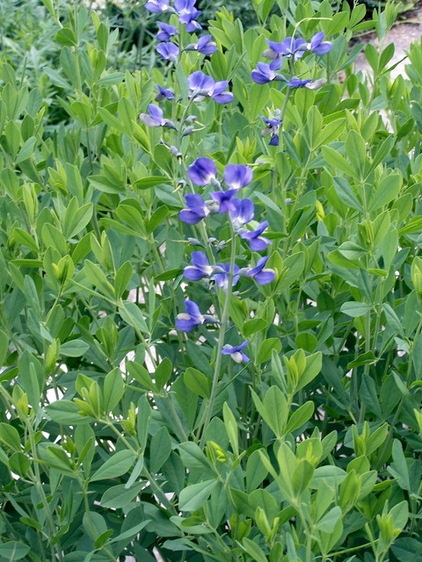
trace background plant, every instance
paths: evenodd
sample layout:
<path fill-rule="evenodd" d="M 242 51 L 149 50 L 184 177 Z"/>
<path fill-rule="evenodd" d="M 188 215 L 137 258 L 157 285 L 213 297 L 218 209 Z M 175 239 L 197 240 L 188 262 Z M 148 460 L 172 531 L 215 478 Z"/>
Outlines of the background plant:
<path fill-rule="evenodd" d="M 370 44 L 364 50 L 373 72 L 371 84 L 351 66 L 361 47 L 348 48 L 351 35 L 368 27 L 363 6 L 332 12 L 331 2 L 253 2 L 258 25 L 247 29 L 223 7 L 203 29 L 187 33 L 174 12 L 158 16 L 180 31 L 172 40 L 179 50 L 177 65 L 156 53 L 157 15 L 142 11 L 146 28 L 153 30 L 141 58 L 119 48 L 118 30 L 110 31 L 107 21 L 79 4 L 68 9 L 54 2 L 25 3 L 26 10 L 11 10 L 2 21 L 0 133 L 1 239 L 0 393 L 3 405 L 0 424 L 1 518 L 0 560 L 115 560 L 129 555 L 148 562 L 158 551 L 165 560 L 275 561 L 346 560 L 410 560 L 420 552 L 421 437 L 420 382 L 422 348 L 420 302 L 422 288 L 419 136 L 422 75 L 420 45 L 411 47 L 406 76 L 390 79 L 391 44 L 380 53 Z M 275 280 L 263 286 L 244 277 L 228 293 L 218 287 L 216 277 L 191 283 L 185 269 L 197 263 L 192 252 L 205 252 L 212 265 L 234 263 L 249 269 L 260 259 L 245 240 L 233 236 L 227 214 L 215 212 L 196 224 L 180 221 L 188 193 L 208 199 L 219 187 L 195 181 L 191 166 L 204 155 L 214 163 L 219 183 L 229 163 L 253 170 L 253 178 L 238 191 L 238 199 L 253 201 L 256 223 L 268 222 L 267 267 L 275 272 Z M 285 63 L 279 72 L 318 82 L 319 88 L 291 88 L 284 82 L 254 83 L 251 76 L 271 40 L 278 43 L 291 36 L 309 41 L 321 30 L 334 47 L 324 57 L 312 53 Z M 219 315 L 226 309 L 226 323 L 202 323 L 186 334 L 176 328 L 188 297 L 199 304 L 201 314 Z M 191 76 L 199 71 L 234 95 L 229 105 L 216 103 L 213 86 L 197 95 Z M 214 344 L 220 337 L 225 346 L 249 342 L 242 350 L 250 361 L 235 362 Z M 394 22 L 395 8 L 392 2 L 374 21 L 380 35 Z M 207 33 L 217 49 L 208 55 L 185 47 L 196 44 Z M 176 97 L 161 97 L 157 85 Z M 244 222 L 250 232 L 258 224 Z"/>

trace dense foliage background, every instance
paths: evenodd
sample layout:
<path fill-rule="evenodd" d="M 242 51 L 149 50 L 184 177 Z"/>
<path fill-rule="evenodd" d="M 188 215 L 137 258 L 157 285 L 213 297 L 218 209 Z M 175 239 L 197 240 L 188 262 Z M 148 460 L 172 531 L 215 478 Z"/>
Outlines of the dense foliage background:
<path fill-rule="evenodd" d="M 0 560 L 73 561 L 139 560 L 248 562 L 375 561 L 414 562 L 421 554 L 422 413 L 421 408 L 422 336 L 422 224 L 421 209 L 422 45 L 411 46 L 405 72 L 392 80 L 394 44 L 379 52 L 372 44 L 348 47 L 352 36 L 372 28 L 382 38 L 397 17 L 398 3 L 388 2 L 365 20 L 365 6 L 303 0 L 253 0 L 244 12 L 228 2 L 200 6 L 203 29 L 188 33 L 172 11 L 155 14 L 138 2 L 101 12 L 77 3 L 3 0 L 0 6 L 0 440 Z M 255 215 L 246 231 L 267 220 L 265 249 L 259 253 L 233 230 L 232 215 L 217 211 L 194 224 L 180 220 L 191 196 L 210 197 L 230 163 L 253 170 L 253 179 L 241 188 L 242 198 L 253 202 Z M 288 55 L 281 70 L 288 78 L 276 80 L 262 63 L 268 40 L 278 43 L 291 36 L 309 41 L 322 30 L 333 48 L 322 56 L 310 46 L 303 57 Z M 235 100 L 216 104 L 213 91 L 194 93 L 187 80 L 198 70 L 227 85 Z M 170 22 L 179 30 L 176 63 L 157 54 L 157 20 Z M 202 250 L 213 266 L 232 265 L 221 286 L 215 274 L 193 282 L 186 270 Z M 192 165 L 205 156 L 215 163 L 217 180 L 193 181 Z M 188 333 L 175 327 L 186 315 L 186 298 L 198 304 L 202 315 Z M 264 255 L 275 280 L 263 285 L 253 269 Z M 208 55 L 190 47 L 207 32 L 218 50 Z M 372 75 L 354 72 L 353 63 L 363 49 Z M 157 99 L 157 84 L 176 93 L 174 99 Z M 260 84 L 250 76 L 265 68 L 269 79 Z M 235 260 L 244 274 L 233 288 Z M 248 342 L 241 352 L 220 354 Z M 219 317 L 205 324 L 203 314 Z M 306 81 L 297 88 L 292 77 Z"/>

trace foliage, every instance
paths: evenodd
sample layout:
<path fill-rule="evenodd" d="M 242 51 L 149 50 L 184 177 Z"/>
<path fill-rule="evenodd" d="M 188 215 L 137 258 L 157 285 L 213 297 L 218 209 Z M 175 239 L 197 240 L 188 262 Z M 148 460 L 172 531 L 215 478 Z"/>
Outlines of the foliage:
<path fill-rule="evenodd" d="M 422 46 L 412 45 L 405 74 L 392 79 L 394 44 L 379 52 L 370 44 L 364 48 L 373 76 L 352 71 L 361 46 L 347 47 L 353 34 L 374 25 L 381 36 L 393 23 L 397 10 L 392 2 L 369 23 L 363 5 L 333 13 L 331 1 L 254 0 L 257 26 L 246 30 L 223 6 L 208 23 L 210 53 L 202 54 L 196 43 L 203 33 L 180 24 L 176 13 L 159 13 L 159 19 L 178 28 L 171 40 L 179 53 L 162 62 L 151 41 L 138 58 L 119 48 L 118 30 L 110 31 L 108 21 L 82 5 L 65 6 L 46 0 L 3 13 L 0 60 L 0 365 L 0 474 L 0 560 L 67 561 L 145 560 L 226 562 L 407 561 L 421 553 L 422 412 L 420 408 L 422 357 L 422 245 L 420 129 L 422 125 Z M 271 67 L 263 61 L 268 39 L 284 50 L 286 37 L 303 38 L 292 53 Z M 156 31 L 157 16 L 144 9 L 145 25 Z M 252 202 L 254 219 L 240 219 L 246 212 L 239 200 Z M 166 91 L 157 99 L 157 83 Z"/>

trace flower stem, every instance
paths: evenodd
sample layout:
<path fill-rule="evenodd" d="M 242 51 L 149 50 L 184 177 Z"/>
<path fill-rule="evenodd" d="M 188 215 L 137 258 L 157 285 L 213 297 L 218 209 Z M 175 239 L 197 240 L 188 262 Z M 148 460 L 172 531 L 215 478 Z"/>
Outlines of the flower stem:
<path fill-rule="evenodd" d="M 236 241 L 234 235 L 233 227 L 231 225 L 231 249 L 230 262 L 227 291 L 225 295 L 224 305 L 222 315 L 217 346 L 216 359 L 214 369 L 212 385 L 209 400 L 206 408 L 202 425 L 202 433 L 200 443 L 200 447 L 203 448 L 205 443 L 205 435 L 206 429 L 211 419 L 214 403 L 217 395 L 217 391 L 222 361 L 222 351 L 224 343 L 225 335 L 229 318 L 230 303 L 232 292 L 232 287 L 236 254 Z"/>

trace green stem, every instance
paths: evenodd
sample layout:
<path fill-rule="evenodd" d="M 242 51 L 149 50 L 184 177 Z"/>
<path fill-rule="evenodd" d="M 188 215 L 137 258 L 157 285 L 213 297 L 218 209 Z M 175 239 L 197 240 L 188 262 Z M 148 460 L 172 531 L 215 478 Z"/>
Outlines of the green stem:
<path fill-rule="evenodd" d="M 200 447 L 203 448 L 205 443 L 205 435 L 206 429 L 211 419 L 214 403 L 216 398 L 222 361 L 222 351 L 229 318 L 230 303 L 232 292 L 232 285 L 234 273 L 234 269 L 236 254 L 236 243 L 233 228 L 231 225 L 231 252 L 227 292 L 226 292 L 220 327 L 216 355 L 212 385 L 210 396 L 205 412 L 204 421 L 201 427 L 202 433 L 200 443 Z"/>

